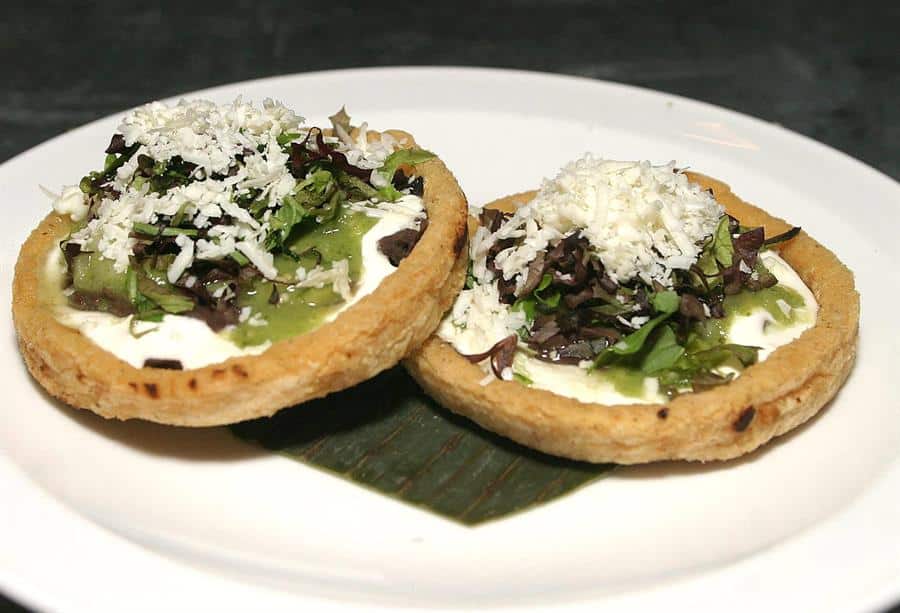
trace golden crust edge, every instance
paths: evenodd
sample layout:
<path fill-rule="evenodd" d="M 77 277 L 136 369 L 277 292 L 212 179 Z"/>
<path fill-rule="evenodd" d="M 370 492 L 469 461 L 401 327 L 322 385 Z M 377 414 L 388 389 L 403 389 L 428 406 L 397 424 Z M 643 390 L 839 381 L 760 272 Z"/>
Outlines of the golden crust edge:
<path fill-rule="evenodd" d="M 408 258 L 371 293 L 342 313 L 337 319 L 309 333 L 276 343 L 260 356 L 241 356 L 202 368 L 182 371 L 135 368 L 97 346 L 73 329 L 60 324 L 39 301 L 40 278 L 49 252 L 65 234 L 69 222 L 52 212 L 35 228 L 22 246 L 15 268 L 12 312 L 20 349 L 29 372 L 50 395 L 74 407 L 88 409 L 107 418 L 125 419 L 138 418 L 171 425 L 194 426 L 220 425 L 274 414 L 280 409 L 344 389 L 369 378 L 390 367 L 431 334 L 463 284 L 465 274 L 467 201 L 457 181 L 441 160 L 435 158 L 416 167 L 425 180 L 425 203 L 430 226 Z M 389 131 L 412 147 L 414 138 L 402 131 Z"/>
<path fill-rule="evenodd" d="M 812 290 L 821 308 L 815 325 L 795 341 L 776 350 L 767 360 L 750 368 L 735 381 L 723 387 L 681 396 L 665 404 L 609 405 L 582 402 L 542 390 L 533 390 L 515 382 L 494 381 L 482 387 L 483 372 L 434 335 L 404 361 L 404 365 L 425 391 L 444 406 L 522 444 L 548 453 L 585 461 L 630 464 L 664 460 L 725 460 L 738 457 L 793 429 L 811 418 L 833 397 L 849 375 L 855 359 L 860 304 L 851 272 L 830 251 L 803 232 L 779 251 Z M 790 228 L 786 222 L 737 197 L 724 182 L 691 172 L 690 179 L 713 191 L 717 200 L 746 225 L 763 225 L 770 236 Z M 508 207 L 528 201 L 535 192 L 523 192 L 496 201 L 487 206 Z"/>

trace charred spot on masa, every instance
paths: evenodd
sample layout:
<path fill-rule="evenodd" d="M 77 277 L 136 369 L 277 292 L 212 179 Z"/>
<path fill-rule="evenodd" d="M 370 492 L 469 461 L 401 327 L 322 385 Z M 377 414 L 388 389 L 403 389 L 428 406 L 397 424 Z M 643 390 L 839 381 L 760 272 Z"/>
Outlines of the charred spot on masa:
<path fill-rule="evenodd" d="M 144 387 L 149 397 L 154 398 L 154 399 L 159 397 L 159 391 L 158 387 L 156 383 L 144 383 Z"/>
<path fill-rule="evenodd" d="M 225 369 L 214 369 L 212 372 L 212 376 L 214 379 L 218 379 L 222 378 L 225 374 L 226 373 Z"/>
<path fill-rule="evenodd" d="M 463 223 L 458 229 L 456 238 L 454 244 L 454 253 L 458 256 L 462 251 L 465 246 L 467 237 L 467 224 Z"/>
<path fill-rule="evenodd" d="M 146 358 L 142 367 L 147 368 L 151 368 L 175 370 L 183 370 L 183 366 L 180 360 L 174 359 Z"/>
<path fill-rule="evenodd" d="M 82 372 L 78 371 L 75 376 L 76 376 L 76 380 L 79 382 L 84 382 L 85 378 L 85 376 Z"/>
<path fill-rule="evenodd" d="M 129 382 L 128 384 L 131 389 L 136 392 L 137 390 L 138 392 L 138 384 L 135 382 Z"/>
<path fill-rule="evenodd" d="M 667 418 L 669 414 L 669 410 L 667 407 L 663 407 L 657 412 L 657 416 L 658 418 L 663 420 L 667 419 Z"/>
<path fill-rule="evenodd" d="M 232 371 L 238 376 L 243 378 L 247 378 L 249 376 L 247 371 L 245 370 L 243 366 L 239 364 L 232 365 Z"/>
<path fill-rule="evenodd" d="M 197 380 L 196 378 L 191 378 L 188 383 L 188 387 L 193 390 L 196 390 L 198 385 Z"/>
<path fill-rule="evenodd" d="M 753 406 L 749 406 L 740 413 L 738 417 L 733 423 L 734 430 L 738 432 L 743 432 L 748 428 L 756 413 L 756 410 Z"/>

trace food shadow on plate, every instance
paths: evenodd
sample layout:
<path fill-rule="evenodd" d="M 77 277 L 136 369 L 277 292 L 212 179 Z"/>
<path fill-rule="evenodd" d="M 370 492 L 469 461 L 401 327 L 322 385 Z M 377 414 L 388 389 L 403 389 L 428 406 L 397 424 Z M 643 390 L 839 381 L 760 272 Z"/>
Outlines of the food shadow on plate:
<path fill-rule="evenodd" d="M 194 461 L 236 461 L 264 457 L 273 452 L 344 478 L 356 484 L 431 511 L 467 525 L 475 525 L 541 505 L 586 485 L 617 467 L 613 464 L 594 464 L 546 455 L 490 432 L 434 403 L 399 366 L 352 388 L 304 404 L 282 410 L 271 418 L 256 419 L 226 427 L 194 428 L 169 426 L 138 420 L 108 420 L 85 410 L 75 409 L 50 397 L 32 380 L 35 389 L 62 414 L 102 436 L 145 453 Z M 720 471 L 754 461 L 805 432 L 818 415 L 799 428 L 736 460 L 706 463 L 666 462 L 618 467 L 615 479 L 656 479 Z"/>
<path fill-rule="evenodd" d="M 264 456 L 265 452 L 237 440 L 223 427 L 206 427 L 192 428 L 166 425 L 135 419 L 125 421 L 105 418 L 87 410 L 73 407 L 51 396 L 29 375 L 28 379 L 34 390 L 43 397 L 46 402 L 67 418 L 103 437 L 140 452 L 152 455 L 170 457 L 188 461 L 206 462 L 239 461 Z"/>

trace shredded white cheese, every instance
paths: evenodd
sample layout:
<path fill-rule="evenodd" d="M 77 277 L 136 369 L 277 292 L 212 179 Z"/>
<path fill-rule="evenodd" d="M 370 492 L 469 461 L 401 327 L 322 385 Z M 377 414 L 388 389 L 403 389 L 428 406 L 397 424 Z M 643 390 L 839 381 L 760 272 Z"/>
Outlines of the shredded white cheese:
<path fill-rule="evenodd" d="M 278 273 L 277 269 L 274 264 L 274 256 L 270 253 L 264 250 L 258 241 L 244 240 L 235 244 L 236 249 L 246 256 L 255 267 L 267 278 L 272 279 L 276 277 Z"/>
<path fill-rule="evenodd" d="M 368 200 L 348 203 L 348 208 L 353 211 L 360 212 L 374 218 L 383 218 L 387 216 L 398 216 L 407 220 L 404 226 L 418 229 L 420 222 L 426 218 L 426 212 L 421 198 L 414 195 L 405 195 L 394 201 L 372 201 Z"/>
<path fill-rule="evenodd" d="M 495 234 L 476 236 L 479 257 L 497 241 L 507 238 L 521 238 L 520 244 L 500 252 L 495 260 L 505 280 L 516 278 L 519 289 L 524 283 L 528 263 L 553 240 L 577 232 L 590 241 L 592 248 L 613 280 L 621 283 L 639 276 L 646 283 L 657 281 L 668 286 L 671 270 L 689 268 L 699 256 L 704 241 L 714 230 L 723 211 L 710 194 L 690 182 L 673 164 L 654 166 L 647 162 L 625 162 L 605 160 L 588 155 L 565 166 L 553 180 L 545 180 L 536 198 L 516 212 Z M 488 280 L 490 276 L 483 268 L 475 272 Z"/>
<path fill-rule="evenodd" d="M 173 107 L 157 102 L 138 108 L 124 118 L 117 131 L 124 136 L 126 146 L 139 146 L 131 158 L 117 170 L 113 186 L 120 195 L 117 199 L 105 198 L 97 202 L 94 218 L 81 230 L 72 235 L 71 241 L 99 251 L 102 256 L 113 261 L 117 272 L 126 271 L 136 240 L 131 236 L 134 223 L 156 224 L 161 216 L 184 215 L 184 219 L 208 234 L 182 250 L 167 272 L 169 279 L 176 278 L 192 265 L 194 259 L 217 260 L 238 251 L 247 257 L 266 278 L 273 279 L 277 274 L 272 255 L 265 250 L 264 242 L 269 231 L 269 214 L 264 215 L 262 224 L 237 203 L 237 198 L 251 194 L 266 201 L 270 210 L 296 188 L 297 181 L 289 171 L 289 156 L 276 139 L 284 133 L 297 134 L 295 140 L 305 140 L 311 129 L 300 126 L 304 120 L 279 103 L 266 99 L 260 108 L 239 98 L 230 104 L 218 105 L 204 100 L 182 101 Z M 324 141 L 342 151 L 350 163 L 366 169 L 378 169 L 400 143 L 388 133 L 369 142 L 367 127 L 363 123 L 355 137 L 324 137 Z M 170 188 L 163 194 L 150 193 L 148 183 L 135 180 L 139 157 L 147 155 L 157 162 L 166 162 L 177 156 L 196 165 L 189 185 Z M 69 187 L 59 196 L 52 194 L 55 210 L 79 222 L 88 215 L 88 202 L 77 187 Z M 243 163 L 236 163 L 236 156 L 241 156 Z M 316 134 L 308 139 L 315 144 Z"/>
<path fill-rule="evenodd" d="M 72 220 L 77 222 L 83 220 L 87 215 L 89 209 L 84 195 L 78 186 L 65 186 L 59 196 L 42 187 L 43 192 L 54 199 L 52 206 L 55 212 L 61 215 L 69 215 Z"/>
<path fill-rule="evenodd" d="M 344 301 L 350 300 L 352 295 L 349 272 L 349 260 L 345 259 L 334 262 L 331 268 L 325 270 L 321 265 L 309 270 L 299 266 L 296 272 L 297 281 L 293 286 L 301 288 L 321 288 L 327 285 L 331 285 L 334 291 L 340 295 Z"/>
<path fill-rule="evenodd" d="M 438 333 L 441 337 L 447 339 L 452 338 L 455 348 L 463 354 L 474 354 L 486 351 L 500 340 L 513 334 L 526 325 L 526 317 L 524 312 L 511 309 L 509 305 L 500 302 L 497 286 L 495 282 L 486 284 L 477 284 L 473 288 L 462 290 L 452 308 L 439 326 Z"/>
<path fill-rule="evenodd" d="M 193 260 L 194 256 L 194 241 L 184 235 L 179 235 L 175 237 L 176 244 L 180 247 L 180 251 L 167 271 L 167 278 L 170 283 L 174 284 L 181 276 Z"/>
<path fill-rule="evenodd" d="M 297 131 L 304 119 L 281 104 L 270 99 L 264 100 L 261 109 L 239 98 L 229 105 L 220 105 L 204 100 L 181 101 L 175 106 L 154 102 L 137 109 L 124 118 L 119 128 L 127 146 L 140 142 L 147 154 L 155 160 L 168 160 L 177 155 L 186 161 L 196 164 L 208 175 L 215 173 L 226 173 L 235 156 L 249 150 L 255 153 L 257 147 L 284 132 Z"/>

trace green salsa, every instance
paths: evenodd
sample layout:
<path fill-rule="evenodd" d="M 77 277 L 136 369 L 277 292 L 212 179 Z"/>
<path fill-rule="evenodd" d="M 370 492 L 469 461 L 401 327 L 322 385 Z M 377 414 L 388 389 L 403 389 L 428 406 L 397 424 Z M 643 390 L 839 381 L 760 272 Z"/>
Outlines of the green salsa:
<path fill-rule="evenodd" d="M 777 323 L 786 326 L 795 323 L 796 317 L 795 309 L 805 306 L 805 302 L 798 292 L 783 285 L 780 284 L 754 292 L 746 290 L 734 295 L 727 296 L 724 302 L 728 325 L 737 316 L 749 316 L 754 309 L 763 308 L 771 315 Z M 777 305 L 780 299 L 789 305 L 792 309 L 787 314 Z"/>
<path fill-rule="evenodd" d="M 644 393 L 644 385 L 646 378 L 644 374 L 637 370 L 632 369 L 619 366 L 611 366 L 597 371 L 602 378 L 612 384 L 616 391 L 624 396 L 635 397 L 642 397 Z"/>
<path fill-rule="evenodd" d="M 239 307 L 250 307 L 254 316 L 236 326 L 231 333 L 231 340 L 242 347 L 277 341 L 311 331 L 320 325 L 344 303 L 343 299 L 328 285 L 318 288 L 298 288 L 293 285 L 259 279 L 245 291 L 241 291 L 236 301 Z M 362 269 L 361 243 L 363 235 L 375 225 L 376 219 L 360 212 L 344 210 L 332 220 L 316 225 L 310 219 L 294 231 L 285 245 L 294 257 L 279 255 L 274 259 L 280 275 L 291 279 L 300 265 L 310 271 L 318 262 L 327 269 L 336 261 L 348 259 L 351 286 L 358 282 Z"/>

